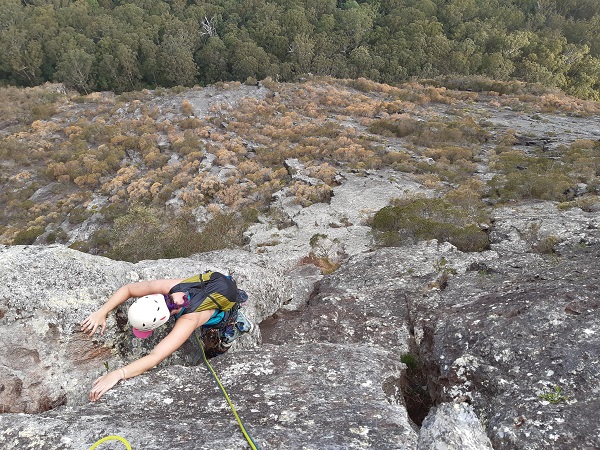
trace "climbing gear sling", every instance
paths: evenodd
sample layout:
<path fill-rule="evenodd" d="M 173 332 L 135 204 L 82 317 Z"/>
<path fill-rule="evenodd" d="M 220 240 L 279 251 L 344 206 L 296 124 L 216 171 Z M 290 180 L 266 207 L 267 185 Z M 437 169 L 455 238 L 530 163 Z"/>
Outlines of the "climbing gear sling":
<path fill-rule="evenodd" d="M 122 437 L 117 435 L 111 435 L 103 438 L 99 440 L 91 446 L 89 450 L 93 450 L 95 449 L 101 444 L 107 441 L 112 440 L 116 440 L 122 442 L 125 446 L 127 450 L 132 450 L 132 449 L 128 441 Z"/>

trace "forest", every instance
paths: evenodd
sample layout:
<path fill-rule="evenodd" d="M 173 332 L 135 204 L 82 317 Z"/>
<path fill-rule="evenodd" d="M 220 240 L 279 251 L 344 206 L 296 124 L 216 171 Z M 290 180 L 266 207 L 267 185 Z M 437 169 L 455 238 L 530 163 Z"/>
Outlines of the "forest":
<path fill-rule="evenodd" d="M 456 76 L 481 76 L 503 81 L 518 80 L 558 88 L 571 95 L 590 100 L 600 100 L 600 2 L 594 0 L 199 0 L 0 0 L 0 84 L 29 87 L 57 81 L 84 94 L 96 91 L 130 92 L 146 88 L 207 85 L 220 81 L 250 82 L 267 78 L 282 82 L 295 81 L 307 74 L 352 79 L 363 78 L 391 85 L 417 79 L 439 79 Z"/>

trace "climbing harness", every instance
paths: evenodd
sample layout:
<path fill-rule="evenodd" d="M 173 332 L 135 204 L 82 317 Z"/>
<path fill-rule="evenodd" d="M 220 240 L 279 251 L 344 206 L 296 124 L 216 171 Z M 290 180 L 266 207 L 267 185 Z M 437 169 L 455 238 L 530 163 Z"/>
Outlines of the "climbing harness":
<path fill-rule="evenodd" d="M 224 395 L 231 409 L 242 432 L 252 450 L 260 450 L 260 448 L 253 440 L 246 430 L 241 420 L 236 411 L 234 406 L 227 393 L 224 387 L 220 381 L 216 373 L 210 364 L 207 358 L 205 353 L 203 344 L 195 331 L 194 334 L 201 350 L 203 359 L 206 366 Z"/>
<path fill-rule="evenodd" d="M 127 450 L 132 450 L 131 446 L 127 440 L 120 436 L 116 435 L 110 435 L 112 436 L 107 436 L 99 440 L 91 446 L 89 450 L 93 450 L 95 449 L 101 444 L 107 441 L 112 440 L 116 440 L 122 442 L 125 446 Z"/>

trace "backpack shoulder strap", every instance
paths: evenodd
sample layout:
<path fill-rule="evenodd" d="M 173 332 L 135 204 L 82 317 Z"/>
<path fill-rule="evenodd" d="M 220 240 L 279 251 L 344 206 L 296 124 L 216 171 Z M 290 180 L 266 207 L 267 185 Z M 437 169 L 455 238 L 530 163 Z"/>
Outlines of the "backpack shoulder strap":
<path fill-rule="evenodd" d="M 213 274 L 218 274 L 218 272 L 209 271 L 205 271 L 207 272 L 190 277 L 182 281 L 182 283 L 204 283 L 211 280 Z"/>
<path fill-rule="evenodd" d="M 184 291 L 193 288 L 203 289 L 206 283 L 211 280 L 214 274 L 218 274 L 218 272 L 207 271 L 205 272 L 185 279 L 181 282 L 171 288 L 170 293 Z"/>
<path fill-rule="evenodd" d="M 218 272 L 207 271 L 207 272 L 190 277 L 184 280 L 171 288 L 170 293 L 188 291 L 192 297 L 191 310 L 201 306 L 205 299 L 209 299 L 216 309 L 223 311 L 227 311 L 234 307 L 238 302 L 239 294 L 235 280 Z"/>

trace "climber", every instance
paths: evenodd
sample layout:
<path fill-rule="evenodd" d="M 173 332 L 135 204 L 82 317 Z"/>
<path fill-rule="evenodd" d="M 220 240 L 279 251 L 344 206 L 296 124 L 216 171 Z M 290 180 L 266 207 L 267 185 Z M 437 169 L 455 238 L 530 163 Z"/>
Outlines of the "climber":
<path fill-rule="evenodd" d="M 210 357 L 225 353 L 240 334 L 253 332 L 253 324 L 239 311 L 239 306 L 248 299 L 247 294 L 238 287 L 234 279 L 218 272 L 206 272 L 187 279 L 164 279 L 127 284 L 118 289 L 98 310 L 91 314 L 81 322 L 81 331 L 92 336 L 99 328 L 101 336 L 105 332 L 107 314 L 131 297 L 138 297 L 127 312 L 134 336 L 141 338 L 148 338 L 156 328 L 168 321 L 171 316 L 175 317 L 176 322 L 169 334 L 160 341 L 149 354 L 131 363 L 107 373 L 95 380 L 89 395 L 90 401 L 96 401 L 120 380 L 134 377 L 154 367 L 174 352 L 200 327 L 206 353 Z"/>

